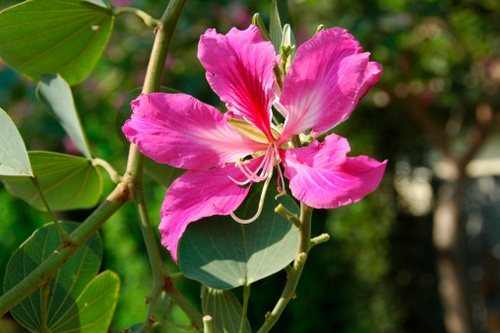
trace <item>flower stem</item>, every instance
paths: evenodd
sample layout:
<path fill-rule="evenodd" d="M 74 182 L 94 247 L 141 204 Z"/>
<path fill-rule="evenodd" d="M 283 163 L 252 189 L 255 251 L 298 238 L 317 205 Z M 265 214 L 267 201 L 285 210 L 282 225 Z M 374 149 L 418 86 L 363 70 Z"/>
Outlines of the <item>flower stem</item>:
<path fill-rule="evenodd" d="M 135 145 L 131 143 L 129 151 L 129 157 L 127 171 L 134 180 L 130 183 L 130 190 L 134 200 L 143 237 L 147 250 L 153 277 L 153 286 L 148 299 L 148 309 L 147 318 L 138 332 L 149 332 L 156 322 L 155 315 L 161 293 L 166 292 L 169 296 L 186 314 L 198 329 L 203 327 L 202 317 L 177 290 L 164 267 L 147 209 L 143 186 L 143 168 L 144 158 Z M 144 82 L 142 93 L 152 93 L 160 90 L 161 80 L 165 61 L 175 27 L 185 4 L 187 0 L 171 0 L 166 9 L 155 30 L 155 38 Z"/>
<path fill-rule="evenodd" d="M 266 314 L 266 320 L 257 333 L 263 333 L 268 332 L 275 324 L 290 300 L 295 297 L 295 291 L 303 269 L 311 243 L 311 221 L 313 209 L 305 204 L 301 202 L 299 237 L 299 246 L 297 255 L 291 268 L 287 270 L 287 281 L 280 297 L 272 311 Z"/>
<path fill-rule="evenodd" d="M 250 295 L 250 285 L 244 285 L 243 288 L 243 303 L 241 320 L 239 333 L 244 333 L 245 331 L 245 326 L 247 315 L 248 307 L 248 303 Z"/>

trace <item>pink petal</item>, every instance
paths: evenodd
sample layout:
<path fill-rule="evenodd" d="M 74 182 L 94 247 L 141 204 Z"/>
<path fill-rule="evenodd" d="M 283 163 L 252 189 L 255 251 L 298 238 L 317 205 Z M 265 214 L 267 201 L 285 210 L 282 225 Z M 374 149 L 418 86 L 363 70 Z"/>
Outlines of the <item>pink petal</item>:
<path fill-rule="evenodd" d="M 276 64 L 274 46 L 269 42 L 263 40 L 259 31 L 256 27 L 251 25 L 247 30 L 242 31 L 235 28 L 231 29 L 227 35 L 218 34 L 214 29 L 210 29 L 200 38 L 198 57 L 207 71 L 206 76 L 212 88 L 220 97 L 222 101 L 226 103 L 228 110 L 243 117 L 262 131 L 269 139 L 273 138 L 270 130 L 271 116 L 271 106 L 275 97 L 273 90 L 275 80 L 273 68 Z"/>
<path fill-rule="evenodd" d="M 377 188 L 383 176 L 387 160 L 381 163 L 366 156 L 361 156 L 353 158 L 344 156 L 349 150 L 347 139 L 331 134 L 321 143 L 314 141 L 307 147 L 289 150 L 285 151 L 282 155 L 285 171 L 285 175 L 290 181 L 289 186 L 294 197 L 312 207 L 317 208 L 334 208 L 358 201 Z"/>
<path fill-rule="evenodd" d="M 216 109 L 186 94 L 175 94 L 153 93 L 155 94 L 142 95 L 132 102 L 133 113 L 131 119 L 127 121 L 123 127 L 123 131 L 129 141 L 133 142 L 143 154 L 160 163 L 164 163 L 176 167 L 190 169 L 204 169 L 229 162 L 233 162 L 254 152 L 267 149 L 266 145 L 254 142 L 229 126 L 223 115 Z"/>
<path fill-rule="evenodd" d="M 227 215 L 235 211 L 245 198 L 251 186 L 243 188 L 238 185 L 227 176 L 243 182 L 245 178 L 239 169 L 233 165 L 228 165 L 221 168 L 214 168 L 206 170 L 196 171 L 189 170 L 184 174 L 173 182 L 168 190 L 160 212 L 161 218 L 161 223 L 159 227 L 162 234 L 162 244 L 170 251 L 174 261 L 177 261 L 177 251 L 178 243 L 188 224 L 205 217 L 216 215 Z M 251 163 L 259 163 L 261 159 L 251 160 Z"/>
<path fill-rule="evenodd" d="M 345 29 L 333 28 L 318 33 L 308 41 L 299 47 L 291 68 L 284 81 L 280 103 L 284 106 L 279 110 L 287 116 L 282 137 L 287 138 L 294 134 L 298 134 L 312 128 L 314 132 L 323 133 L 348 118 L 358 102 L 378 80 L 382 72 L 382 67 L 377 63 L 368 61 L 369 53 L 363 53 L 359 44 Z"/>

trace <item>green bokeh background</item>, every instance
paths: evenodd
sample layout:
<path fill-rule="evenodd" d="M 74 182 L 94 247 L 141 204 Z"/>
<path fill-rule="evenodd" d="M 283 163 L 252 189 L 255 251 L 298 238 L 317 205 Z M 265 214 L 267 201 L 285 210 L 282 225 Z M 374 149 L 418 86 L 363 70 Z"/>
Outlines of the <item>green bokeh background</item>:
<path fill-rule="evenodd" d="M 431 170 L 437 155 L 436 144 L 418 124 L 414 115 L 424 110 L 459 149 L 463 131 L 450 129 L 458 117 L 461 130 L 477 120 L 479 106 L 486 106 L 494 111 L 500 109 L 500 3 L 495 0 L 373 0 L 291 0 L 278 1 L 283 23 L 291 23 L 299 43 L 309 38 L 320 24 L 347 28 L 384 68 L 384 76 L 358 107 L 349 120 L 336 128 L 335 132 L 350 139 L 353 155 L 368 155 L 380 160 L 389 159 L 387 172 L 378 190 L 360 202 L 331 211 L 315 211 L 312 235 L 328 232 L 332 240 L 311 251 L 297 294 L 273 331 L 295 333 L 320 332 L 358 333 L 369 332 L 445 332 L 437 285 L 436 260 L 432 242 L 432 209 L 416 211 L 408 207 L 417 199 L 404 197 L 395 185 L 397 178 L 423 169 L 429 175 L 427 185 L 436 190 L 440 181 Z M 73 89 L 76 103 L 95 156 L 108 160 L 122 174 L 128 148 L 117 128 L 116 118 L 121 107 L 127 108 L 128 93 L 141 85 L 153 38 L 152 32 L 135 16 L 118 16 L 110 43 L 92 76 Z M 204 78 L 204 71 L 196 56 L 199 36 L 209 27 L 225 33 L 233 26 L 245 28 L 256 11 L 268 22 L 270 1 L 238 1 L 188 0 L 175 34 L 162 85 L 190 94 L 207 103 L 222 106 Z M 122 287 L 112 331 L 118 331 L 144 320 L 146 312 L 145 298 L 151 286 L 149 263 L 132 202 L 128 203 L 106 223 L 101 232 L 105 249 L 103 269 L 112 269 L 121 276 Z M 35 101 L 33 83 L 27 81 L 0 63 L 0 106 L 13 118 L 30 150 L 51 150 L 70 153 L 75 151 L 62 130 Z M 4 275 L 9 256 L 36 228 L 49 221 L 48 217 L 35 212 L 25 203 L 10 197 L 0 184 L 0 278 Z M 493 258 L 493 274 L 485 268 L 482 276 L 472 281 L 469 287 L 471 298 L 484 300 L 474 319 L 475 332 L 498 332 L 499 315 L 494 310 L 498 302 L 498 259 L 493 255 L 496 238 L 475 254 L 481 258 Z M 249 316 L 256 329 L 280 293 L 285 277 L 281 273 L 253 285 Z M 159 223 L 158 213 L 165 190 L 148 177 L 146 186 L 150 212 L 155 226 Z M 113 4 L 138 7 L 158 18 L 167 1 L 117 0 Z M 199 284 L 184 280 L 179 286 L 194 302 L 198 302 Z M 63 214 L 65 219 L 83 220 L 90 211 L 74 211 Z M 0 322 L 0 332 L 18 332 L 4 317 Z M 175 306 L 170 317 L 183 324 L 188 322 Z M 109 193 L 114 185 L 106 178 L 104 193 Z M 182 332 L 175 328 L 159 328 L 157 332 Z M 17 2 L 0 0 L 1 9 Z M 163 251 L 168 266 L 176 270 L 167 253 Z M 499 223 L 500 217 L 494 214 L 488 218 Z M 491 176 L 497 187 L 499 176 Z"/>

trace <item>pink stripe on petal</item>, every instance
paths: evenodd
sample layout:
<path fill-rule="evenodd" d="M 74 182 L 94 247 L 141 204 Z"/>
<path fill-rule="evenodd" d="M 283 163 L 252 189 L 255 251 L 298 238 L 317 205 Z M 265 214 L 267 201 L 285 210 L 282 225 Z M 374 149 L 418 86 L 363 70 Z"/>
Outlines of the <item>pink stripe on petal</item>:
<path fill-rule="evenodd" d="M 335 208 L 358 201 L 377 188 L 383 176 L 387 161 L 379 162 L 366 156 L 361 156 L 353 158 L 344 156 L 349 147 L 346 139 L 332 134 L 326 137 L 324 142 L 320 143 L 316 141 L 312 142 L 310 146 L 285 151 L 282 157 L 285 168 L 285 175 L 290 181 L 289 186 L 294 197 L 314 208 Z"/>
<path fill-rule="evenodd" d="M 268 138 L 273 139 L 270 129 L 271 119 L 271 105 L 275 98 L 273 90 L 275 79 L 273 68 L 276 64 L 274 46 L 269 42 L 263 40 L 259 31 L 256 27 L 251 25 L 248 29 L 242 31 L 235 28 L 231 29 L 227 35 L 218 34 L 214 29 L 210 29 L 200 38 L 198 57 L 207 71 L 206 76 L 212 88 L 227 106 L 228 110 L 241 116 L 261 130 Z"/>
<path fill-rule="evenodd" d="M 171 253 L 174 261 L 177 261 L 177 251 L 178 243 L 188 224 L 205 217 L 216 215 L 227 215 L 235 211 L 245 198 L 248 193 L 250 186 L 243 188 L 237 185 L 229 176 L 238 181 L 244 182 L 245 178 L 239 169 L 233 165 L 229 165 L 222 168 L 213 168 L 208 170 L 196 171 L 189 170 L 183 175 L 174 181 L 168 190 L 160 212 L 161 218 L 161 224 L 158 226 L 162 234 L 162 243 Z M 252 165 L 259 163 L 261 159 L 251 160 Z"/>
<path fill-rule="evenodd" d="M 348 118 L 358 102 L 364 96 L 371 86 L 377 82 L 382 72 L 381 66 L 374 62 L 368 62 L 369 53 L 363 53 L 359 44 L 345 29 L 333 28 L 318 33 L 298 48 L 297 53 L 292 63 L 291 68 L 284 81 L 283 90 L 280 101 L 284 108 L 281 112 L 287 117 L 282 136 L 288 138 L 292 135 L 301 133 L 312 128 L 314 132 L 323 133 Z"/>
<path fill-rule="evenodd" d="M 204 169 L 229 162 L 233 162 L 254 152 L 267 149 L 266 145 L 254 142 L 229 126 L 223 115 L 216 109 L 186 94 L 175 94 L 153 93 L 155 94 L 142 95 L 132 102 L 133 113 L 131 119 L 123 127 L 123 131 L 128 140 L 136 144 L 142 153 L 160 163 L 164 163 L 176 167 L 190 169 Z"/>

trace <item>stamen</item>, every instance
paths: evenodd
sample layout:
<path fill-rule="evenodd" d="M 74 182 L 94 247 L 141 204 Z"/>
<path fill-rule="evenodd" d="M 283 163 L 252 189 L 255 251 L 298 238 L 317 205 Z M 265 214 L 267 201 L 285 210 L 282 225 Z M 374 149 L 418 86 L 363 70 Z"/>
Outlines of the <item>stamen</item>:
<path fill-rule="evenodd" d="M 230 216 L 236 221 L 242 224 L 247 224 L 253 222 L 261 215 L 267 191 L 267 189 L 273 174 L 273 169 L 271 169 L 270 173 L 269 173 L 265 183 L 264 184 L 263 188 L 259 202 L 258 209 L 255 215 L 249 219 L 242 219 L 238 217 L 234 214 L 234 212 L 230 213 Z"/>

